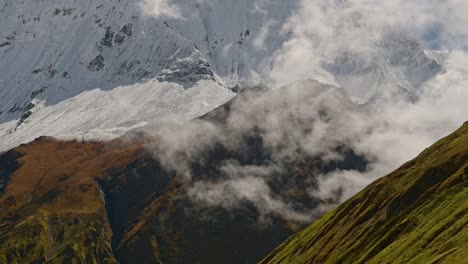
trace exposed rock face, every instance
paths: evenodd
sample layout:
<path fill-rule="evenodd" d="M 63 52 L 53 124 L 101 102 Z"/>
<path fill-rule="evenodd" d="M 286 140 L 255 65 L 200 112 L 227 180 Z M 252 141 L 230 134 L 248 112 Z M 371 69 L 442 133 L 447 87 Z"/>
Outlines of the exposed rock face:
<path fill-rule="evenodd" d="M 104 37 L 101 40 L 101 45 L 106 46 L 110 48 L 112 47 L 113 40 L 114 34 L 111 29 L 111 27 L 107 27 L 106 30 Z"/>
<path fill-rule="evenodd" d="M 21 153 L 13 150 L 3 154 L 0 158 L 0 162 L 2 165 L 0 169 L 0 196 L 1 194 L 2 196 L 6 186 L 7 186 L 10 179 L 12 173 L 20 167 L 20 164 L 17 159 L 21 157 Z"/>
<path fill-rule="evenodd" d="M 11 44 L 10 42 L 4 42 L 0 44 L 0 48 L 8 46 L 12 45 Z"/>
<path fill-rule="evenodd" d="M 98 55 L 89 63 L 88 68 L 91 71 L 99 71 L 105 66 L 104 61 L 104 57 L 102 55 Z"/>
<path fill-rule="evenodd" d="M 162 82 L 181 82 L 187 84 L 186 87 L 189 87 L 198 81 L 203 79 L 208 80 L 217 81 L 214 73 L 211 68 L 210 64 L 203 60 L 194 61 L 190 60 L 180 60 L 170 67 L 171 68 L 164 69 L 157 79 Z"/>

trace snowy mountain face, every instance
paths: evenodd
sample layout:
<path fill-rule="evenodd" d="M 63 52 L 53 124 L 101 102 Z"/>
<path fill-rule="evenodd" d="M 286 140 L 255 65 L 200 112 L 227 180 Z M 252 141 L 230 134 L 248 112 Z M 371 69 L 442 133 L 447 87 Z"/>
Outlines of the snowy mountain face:
<path fill-rule="evenodd" d="M 32 140 L 42 134 L 64 138 L 112 139 L 133 128 L 167 118 L 187 120 L 201 115 L 230 100 L 239 88 L 262 82 L 269 82 L 268 75 L 273 66 L 274 55 L 291 36 L 282 28 L 298 7 L 300 0 L 284 1 L 216 0 L 206 1 L 174 0 L 183 17 L 154 17 L 143 14 L 140 1 L 124 0 L 22 0 L 0 0 L 0 129 L 1 151 Z M 346 53 L 324 67 L 347 93 L 361 102 L 376 101 L 401 91 L 411 100 L 418 96 L 420 84 L 438 72 L 444 56 L 426 51 L 416 42 L 403 35 L 396 34 L 377 44 L 380 51 L 372 56 Z"/>
<path fill-rule="evenodd" d="M 348 52 L 344 52 L 331 63 L 324 67 L 335 77 L 335 81 L 346 90 L 349 95 L 360 103 L 368 103 L 375 104 L 382 100 L 391 100 L 396 98 L 411 101 L 415 101 L 422 92 L 422 84 L 439 73 L 442 69 L 442 64 L 444 60 L 444 54 L 431 51 L 426 51 L 419 42 L 400 32 L 393 32 L 385 34 L 380 42 L 376 43 L 373 54 L 355 54 Z"/>
<path fill-rule="evenodd" d="M 52 105 L 87 90 L 97 88 L 109 90 L 118 86 L 127 85 L 158 76 L 163 69 L 170 69 L 176 64 L 179 69 L 186 71 L 186 81 L 195 82 L 202 79 L 216 80 L 212 71 L 197 71 L 206 67 L 207 62 L 196 48 L 195 43 L 183 37 L 168 24 L 149 19 L 142 19 L 138 6 L 133 1 L 24 1 L 20 3 L 6 0 L 1 10 L 2 27 L 1 36 L 4 40 L 2 50 L 2 87 L 8 87 L 2 90 L 3 94 L 1 103 L 3 112 L 22 107 L 21 102 L 9 106 L 9 97 L 28 99 L 44 98 L 47 105 Z"/>
<path fill-rule="evenodd" d="M 206 112 L 229 100 L 234 94 L 229 87 L 234 87 L 239 82 L 256 82 L 256 71 L 265 57 L 281 46 L 283 39 L 275 36 L 292 11 L 296 1 L 266 2 L 216 0 L 209 3 L 184 0 L 177 3 L 187 17 L 181 19 L 157 18 L 144 15 L 139 1 L 121 0 L 91 0 L 79 1 L 69 0 L 25 1 L 1 0 L 0 11 L 0 136 L 3 143 L 2 150 L 45 134 L 59 137 L 112 138 L 131 128 L 170 116 L 182 119 L 190 119 Z"/>
<path fill-rule="evenodd" d="M 151 120 L 172 115 L 177 115 L 189 120 L 227 101 L 233 94 L 213 72 L 208 62 L 198 50 L 194 42 L 184 37 L 166 22 L 142 17 L 139 7 L 132 1 L 25 1 L 21 2 L 5 0 L 2 4 L 0 11 L 2 47 L 0 51 L 0 118 L 1 122 L 0 129 L 4 149 L 44 134 L 69 137 L 114 137 L 133 127 L 142 125 Z"/>
<path fill-rule="evenodd" d="M 288 33 L 282 35 L 281 31 L 284 25 L 299 5 L 299 0 L 279 1 L 265 1 L 239 0 L 235 1 L 223 0 L 200 1 L 186 0 L 178 0 L 173 2 L 181 8 L 181 13 L 187 18 L 172 20 L 173 25 L 181 34 L 194 41 L 199 49 L 212 64 L 216 72 L 232 85 L 239 83 L 255 83 L 260 80 L 268 67 L 269 59 L 276 50 L 280 49 L 288 37 Z"/>

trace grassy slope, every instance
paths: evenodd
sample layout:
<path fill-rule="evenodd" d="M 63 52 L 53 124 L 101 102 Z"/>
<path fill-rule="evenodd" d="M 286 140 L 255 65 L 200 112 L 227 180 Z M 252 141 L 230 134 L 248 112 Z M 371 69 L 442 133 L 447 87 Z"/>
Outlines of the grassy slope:
<path fill-rule="evenodd" d="M 9 177 L 8 184 L 0 197 L 0 263 L 116 263 L 111 246 L 112 231 L 108 223 L 106 211 L 100 188 L 96 181 L 96 177 L 105 177 L 107 173 L 128 163 L 137 156 L 136 149 L 111 150 L 105 149 L 103 145 L 93 143 L 57 142 L 46 138 L 42 138 L 30 144 L 20 146 L 2 156 L 5 160 L 11 157 L 10 163 L 4 161 L 4 164 L 9 164 L 16 159 L 19 164 Z"/>
<path fill-rule="evenodd" d="M 372 184 L 339 207 L 332 211 L 304 230 L 291 237 L 260 263 L 465 263 L 468 258 L 468 121 L 458 130 L 426 150 L 415 159 L 405 164 L 396 171 Z"/>
<path fill-rule="evenodd" d="M 253 209 L 236 212 L 218 208 L 198 209 L 188 198 L 184 198 L 184 187 L 163 170 L 141 145 L 119 143 L 113 144 L 62 142 L 47 138 L 43 138 L 22 146 L 0 156 L 0 263 L 161 263 L 217 263 L 221 260 L 226 263 L 254 263 L 296 231 L 284 219 L 278 218 L 262 230 L 257 223 L 257 215 Z"/>

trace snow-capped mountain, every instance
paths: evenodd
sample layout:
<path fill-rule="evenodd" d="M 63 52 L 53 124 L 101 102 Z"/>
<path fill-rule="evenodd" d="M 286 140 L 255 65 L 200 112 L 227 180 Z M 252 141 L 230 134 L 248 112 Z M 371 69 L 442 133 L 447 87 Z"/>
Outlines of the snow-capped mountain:
<path fill-rule="evenodd" d="M 239 0 L 235 1 L 225 0 L 195 1 L 191 0 L 178 0 L 173 1 L 181 9 L 181 13 L 187 18 L 183 19 L 175 19 L 171 21 L 178 32 L 195 42 L 199 50 L 211 63 L 215 71 L 227 81 L 232 86 L 238 83 L 245 84 L 251 84 L 263 79 L 270 58 L 276 50 L 280 49 L 284 43 L 289 37 L 288 32 L 281 32 L 285 24 L 293 13 L 299 6 L 300 0 L 276 1 L 265 1 Z"/>
<path fill-rule="evenodd" d="M 43 135 L 65 138 L 112 139 L 133 128 L 166 118 L 191 119 L 207 112 L 228 101 L 240 87 L 268 81 L 268 72 L 272 69 L 275 52 L 281 49 L 292 33 L 284 31 L 284 25 L 299 6 L 300 0 L 283 1 L 217 0 L 206 1 L 174 0 L 181 13 L 181 17 L 151 16 L 142 11 L 141 1 L 123 0 L 42 0 L 1 0 L 0 9 L 0 142 L 0 152 Z M 404 35 L 394 34 L 376 45 L 382 50 L 370 57 L 345 52 L 324 68 L 347 93 L 361 102 L 377 101 L 400 90 L 411 100 L 417 96 L 421 84 L 439 71 L 443 55 L 432 52 L 425 52 L 422 46 Z"/>
<path fill-rule="evenodd" d="M 422 92 L 424 83 L 439 73 L 442 69 L 442 65 L 445 57 L 444 53 L 427 50 L 417 41 L 404 33 L 395 31 L 384 34 L 381 40 L 375 44 L 375 47 L 370 54 L 355 54 L 348 52 L 344 52 L 331 63 L 324 67 L 334 76 L 336 82 L 347 91 L 350 96 L 360 103 L 370 103 L 375 104 L 379 102 L 396 98 L 412 101 L 415 101 Z"/>
<path fill-rule="evenodd" d="M 256 70 L 263 58 L 281 46 L 283 39 L 273 37 L 292 11 L 295 1 L 255 3 L 251 1 L 234 1 L 220 0 L 207 3 L 185 0 L 177 1 L 187 18 L 175 19 L 146 16 L 141 9 L 140 1 L 120 0 L 93 0 L 77 1 L 71 0 L 23 1 L 1 0 L 0 11 L 0 136 L 3 150 L 42 135 L 49 135 L 62 137 L 109 138 L 115 137 L 132 128 L 169 116 L 185 119 L 189 119 L 205 113 L 229 100 L 234 94 L 229 87 L 234 87 L 238 82 L 255 80 Z"/>

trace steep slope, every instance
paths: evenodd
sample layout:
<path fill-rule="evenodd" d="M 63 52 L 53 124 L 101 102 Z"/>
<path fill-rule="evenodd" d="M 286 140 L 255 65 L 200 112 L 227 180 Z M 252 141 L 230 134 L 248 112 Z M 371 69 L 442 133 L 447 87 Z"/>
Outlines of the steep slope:
<path fill-rule="evenodd" d="M 1 168 L 0 225 L 0 262 L 5 263 L 86 263 L 189 263 L 194 261 L 202 263 L 255 263 L 301 227 L 296 223 L 277 214 L 264 215 L 250 201 L 243 201 L 243 206 L 231 209 L 220 206 L 208 207 L 197 203 L 186 193 L 191 184 L 177 179 L 176 174 L 163 168 L 158 160 L 154 159 L 141 145 L 115 143 L 110 145 L 95 143 L 59 142 L 49 138 L 42 138 L 12 150 L 0 156 Z M 306 200 L 301 194 L 302 190 L 297 184 L 307 179 L 313 180 L 316 175 L 313 161 L 309 166 L 297 164 L 291 182 L 282 184 L 281 191 L 286 191 L 290 201 L 311 208 L 321 201 Z M 217 172 L 210 172 L 210 164 L 206 165 L 195 163 L 193 167 L 199 167 L 199 174 L 193 177 L 213 177 Z M 218 155 L 225 156 L 229 154 L 222 150 L 207 154 L 216 162 L 214 157 Z M 282 176 L 289 179 L 290 173 Z"/>
<path fill-rule="evenodd" d="M 294 9 L 294 1 L 275 3 L 253 3 L 249 1 L 237 1 L 217 0 L 209 3 L 181 0 L 176 3 L 188 18 L 180 19 L 145 15 L 140 5 L 143 1 L 86 0 L 78 2 L 70 0 L 65 1 L 49 0 L 40 2 L 29 0 L 19 2 L 8 0 L 2 0 L 0 22 L 2 30 L 0 31 L 1 85 L 8 89 L 2 89 L 1 112 L 10 113 L 23 111 L 32 98 L 44 99 L 47 105 L 52 105 L 85 91 L 98 88 L 107 91 L 119 86 L 125 86 L 156 77 L 161 81 L 181 83 L 186 87 L 190 87 L 199 80 L 219 80 L 214 73 L 227 79 L 245 78 L 252 71 L 259 71 L 254 65 L 280 47 L 284 39 L 272 35 L 278 30 Z M 263 42 L 256 48 L 254 44 L 259 36 Z M 263 28 L 269 20 L 276 21 L 270 27 Z"/>
<path fill-rule="evenodd" d="M 405 164 L 394 172 L 372 184 L 340 206 L 304 230 L 291 237 L 260 263 L 466 263 L 468 247 L 468 122 L 455 132 L 424 151 L 415 159 Z"/>
<path fill-rule="evenodd" d="M 209 80 L 200 81 L 193 87 L 186 89 L 181 85 L 174 83 L 161 83 L 156 80 L 152 80 L 128 86 L 115 88 L 110 91 L 104 91 L 97 89 L 85 92 L 52 106 L 45 106 L 41 102 L 33 109 L 27 111 L 18 119 L 13 119 L 0 124 L 0 152 L 16 146 L 21 143 L 29 142 L 40 136 L 52 136 L 63 139 L 110 140 L 115 138 L 134 128 L 144 126 L 149 123 L 171 118 L 184 121 L 194 118 L 207 112 L 229 100 L 235 94 Z"/>
<path fill-rule="evenodd" d="M 233 96 L 226 84 L 235 85 L 242 80 L 255 81 L 260 62 L 281 46 L 285 38 L 274 36 L 294 9 L 296 1 L 255 3 L 248 1 L 235 2 L 223 0 L 201 3 L 188 0 L 181 0 L 176 2 L 186 18 L 154 17 L 144 13 L 141 5 L 144 1 L 87 0 L 78 2 L 70 0 L 22 1 L 1 0 L 0 9 L 0 134 L 2 141 L 13 141 L 5 146 L 0 146 L 1 151 L 43 135 L 82 138 L 113 138 L 136 126 L 142 126 L 148 122 L 174 116 L 183 120 L 190 119 L 207 112 L 224 103 Z M 141 100 L 126 96 L 130 93 Z"/>
<path fill-rule="evenodd" d="M 42 138 L 27 146 L 21 146 L 2 155 L 2 168 L 6 164 L 15 164 L 10 172 L 1 174 L 2 179 L 5 183 L 0 200 L 1 208 L 0 212 L 1 226 L 0 261 L 4 263 L 86 263 L 99 262 L 116 263 L 112 253 L 111 242 L 112 232 L 108 224 L 105 207 L 102 201 L 102 193 L 92 178 L 102 173 L 104 167 L 111 169 L 117 164 L 125 163 L 133 157 L 127 154 L 124 158 L 118 153 L 113 153 L 111 159 L 107 160 L 105 165 L 101 162 L 92 163 L 88 162 L 96 157 L 102 149 L 102 145 L 96 144 L 80 144 L 76 142 L 62 143 L 52 141 L 46 138 Z"/>
<path fill-rule="evenodd" d="M 116 137 L 135 127 L 142 126 L 151 121 L 172 117 L 187 120 L 203 114 L 224 103 L 234 95 L 214 72 L 209 62 L 198 49 L 195 42 L 183 36 L 165 20 L 144 16 L 138 2 L 97 0 L 77 1 L 18 1 L 2 0 L 0 7 L 0 120 L 0 152 L 43 135 L 79 138 L 107 139 Z"/>

